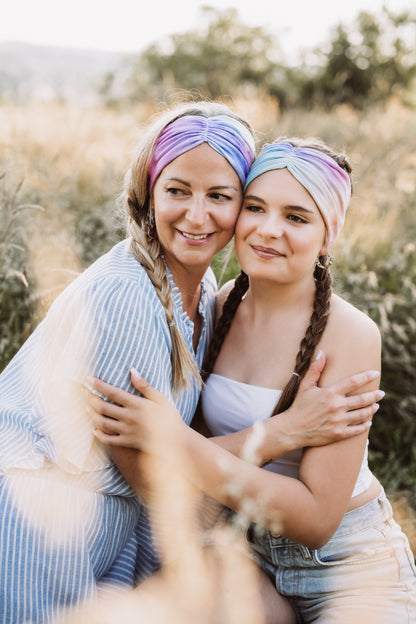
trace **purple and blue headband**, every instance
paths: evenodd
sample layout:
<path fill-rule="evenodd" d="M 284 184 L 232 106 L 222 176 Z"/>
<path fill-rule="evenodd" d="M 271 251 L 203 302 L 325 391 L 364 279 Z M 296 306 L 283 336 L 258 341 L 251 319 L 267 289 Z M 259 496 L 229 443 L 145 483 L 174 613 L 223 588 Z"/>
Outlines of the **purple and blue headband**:
<path fill-rule="evenodd" d="M 313 198 L 320 212 L 325 224 L 327 232 L 327 239 L 326 243 L 328 248 L 337 238 L 344 224 L 345 216 L 351 197 L 351 183 L 347 172 L 341 168 L 333 158 L 318 149 L 303 147 L 295 147 L 286 142 L 276 142 L 263 147 L 257 158 L 253 164 L 247 177 L 244 189 L 257 177 L 268 171 L 285 168 L 300 182 Z"/>
<path fill-rule="evenodd" d="M 153 149 L 148 169 L 150 181 L 150 190 L 163 169 L 172 161 L 179 156 L 203 143 L 207 143 L 227 160 L 239 177 L 243 186 L 249 170 L 255 156 L 255 148 L 254 139 L 248 128 L 242 123 L 233 117 L 221 114 L 213 117 L 205 117 L 198 115 L 187 115 L 180 117 L 166 126 L 157 139 Z"/>

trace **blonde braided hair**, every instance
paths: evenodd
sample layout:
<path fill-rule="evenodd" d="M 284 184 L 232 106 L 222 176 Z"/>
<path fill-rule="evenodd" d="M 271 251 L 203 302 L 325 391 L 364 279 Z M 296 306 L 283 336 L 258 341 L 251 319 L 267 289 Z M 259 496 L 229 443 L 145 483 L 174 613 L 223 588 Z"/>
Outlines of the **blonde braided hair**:
<path fill-rule="evenodd" d="M 213 102 L 204 101 L 183 104 L 162 114 L 149 128 L 139 143 L 136 154 L 125 177 L 123 199 L 124 207 L 128 216 L 127 229 L 131 237 L 131 252 L 145 270 L 154 287 L 164 309 L 172 344 L 171 362 L 172 366 L 172 386 L 176 392 L 189 386 L 192 376 L 201 385 L 201 378 L 194 357 L 175 323 L 171 283 L 167 275 L 162 246 L 157 238 L 152 239 L 148 235 L 148 221 L 152 210 L 148 174 L 149 163 L 155 143 L 159 135 L 168 124 L 185 115 L 196 115 L 208 117 L 222 114 L 235 118 L 252 131 L 249 125 L 225 105 Z"/>

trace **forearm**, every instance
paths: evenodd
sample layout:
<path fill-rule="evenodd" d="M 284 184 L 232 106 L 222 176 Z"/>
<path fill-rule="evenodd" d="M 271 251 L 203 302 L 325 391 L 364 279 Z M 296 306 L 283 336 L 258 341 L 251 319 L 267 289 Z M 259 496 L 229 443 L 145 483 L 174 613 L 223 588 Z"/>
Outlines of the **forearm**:
<path fill-rule="evenodd" d="M 330 535 L 335 529 L 340 518 L 329 511 L 319 492 L 314 492 L 306 483 L 267 471 L 239 459 L 192 431 L 186 435 L 186 446 L 193 466 L 188 476 L 197 487 L 218 501 L 236 511 L 242 512 L 248 519 L 256 522 L 264 527 L 311 547 L 315 547 L 324 541 L 323 534 Z"/>
<path fill-rule="evenodd" d="M 290 416 L 289 412 L 284 412 L 277 416 L 273 416 L 253 427 L 249 427 L 243 430 L 222 436 L 216 436 L 211 438 L 212 442 L 236 456 L 247 460 L 258 465 L 263 465 L 297 448 L 301 448 L 306 444 L 301 432 L 291 429 Z"/>
<path fill-rule="evenodd" d="M 130 448 L 115 446 L 108 444 L 106 448 L 110 456 L 124 478 L 135 491 L 141 496 L 148 499 L 150 495 L 150 489 L 149 476 L 147 468 L 146 455 L 138 450 Z"/>

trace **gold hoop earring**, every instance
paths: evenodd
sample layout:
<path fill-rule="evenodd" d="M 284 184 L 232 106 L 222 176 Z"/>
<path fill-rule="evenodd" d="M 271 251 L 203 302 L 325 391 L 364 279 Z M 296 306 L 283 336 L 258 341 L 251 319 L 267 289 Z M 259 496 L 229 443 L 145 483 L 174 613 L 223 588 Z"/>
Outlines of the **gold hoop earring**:
<path fill-rule="evenodd" d="M 158 236 L 156 226 L 154 209 L 150 208 L 146 221 L 147 231 L 147 235 L 149 239 L 154 240 L 158 238 Z"/>
<path fill-rule="evenodd" d="M 318 256 L 315 262 L 315 265 L 319 268 L 324 270 L 328 269 L 331 265 L 333 261 L 333 258 L 329 251 L 326 254 Z M 321 258 L 323 258 L 323 263 L 321 262 Z"/>

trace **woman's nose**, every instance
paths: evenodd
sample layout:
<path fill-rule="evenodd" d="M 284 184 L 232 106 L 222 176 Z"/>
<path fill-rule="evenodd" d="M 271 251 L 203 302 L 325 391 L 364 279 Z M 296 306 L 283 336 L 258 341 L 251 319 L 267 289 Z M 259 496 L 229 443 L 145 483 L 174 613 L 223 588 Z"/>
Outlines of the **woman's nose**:
<path fill-rule="evenodd" d="M 202 225 L 206 222 L 207 214 L 207 208 L 203 197 L 193 196 L 188 206 L 187 213 L 187 217 L 190 223 L 198 226 Z"/>

